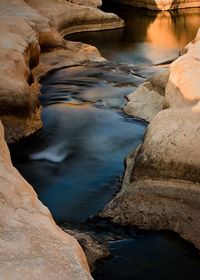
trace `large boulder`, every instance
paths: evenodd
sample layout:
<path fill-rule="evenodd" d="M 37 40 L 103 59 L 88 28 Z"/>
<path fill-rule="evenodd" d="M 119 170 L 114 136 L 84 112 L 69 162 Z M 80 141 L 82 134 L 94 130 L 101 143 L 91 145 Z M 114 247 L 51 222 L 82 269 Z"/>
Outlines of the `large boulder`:
<path fill-rule="evenodd" d="M 124 109 L 125 113 L 127 113 L 127 114 L 138 118 L 143 119 L 149 122 L 162 110 L 168 108 L 168 102 L 166 98 L 165 97 L 165 89 L 168 79 L 169 75 L 169 71 L 165 71 L 165 72 L 154 76 L 151 78 L 146 82 L 141 85 L 132 93 L 127 96 L 128 102 Z"/>

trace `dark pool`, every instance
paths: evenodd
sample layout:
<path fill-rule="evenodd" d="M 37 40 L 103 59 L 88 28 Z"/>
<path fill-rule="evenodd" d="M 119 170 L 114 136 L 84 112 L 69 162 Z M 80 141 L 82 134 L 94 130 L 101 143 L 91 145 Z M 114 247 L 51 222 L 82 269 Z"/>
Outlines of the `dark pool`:
<path fill-rule="evenodd" d="M 170 280 L 168 279 L 177 280 L 198 280 L 200 277 L 200 259 L 199 252 L 192 247 L 191 245 L 174 234 L 166 233 L 154 233 L 145 234 L 145 233 L 136 234 L 134 238 L 124 239 L 125 240 L 114 241 L 109 243 L 109 248 L 113 256 L 107 259 L 99 261 L 96 270 L 93 275 L 95 280 Z"/>

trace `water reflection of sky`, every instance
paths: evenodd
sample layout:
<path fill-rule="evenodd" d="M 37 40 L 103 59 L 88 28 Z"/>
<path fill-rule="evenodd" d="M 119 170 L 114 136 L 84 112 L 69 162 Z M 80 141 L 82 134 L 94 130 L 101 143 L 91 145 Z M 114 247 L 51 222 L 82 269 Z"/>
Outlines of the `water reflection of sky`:
<path fill-rule="evenodd" d="M 103 56 L 111 60 L 118 62 L 138 64 L 139 63 L 151 63 L 156 64 L 173 59 L 178 56 L 180 50 L 190 41 L 194 38 L 200 25 L 200 8 L 187 9 L 171 12 L 154 12 L 134 7 L 128 7 L 120 6 L 116 8 L 105 7 L 106 12 L 112 10 L 125 20 L 125 28 L 122 29 L 98 32 L 89 32 L 76 34 L 68 36 L 67 39 L 76 40 L 91 44 L 97 46 Z"/>

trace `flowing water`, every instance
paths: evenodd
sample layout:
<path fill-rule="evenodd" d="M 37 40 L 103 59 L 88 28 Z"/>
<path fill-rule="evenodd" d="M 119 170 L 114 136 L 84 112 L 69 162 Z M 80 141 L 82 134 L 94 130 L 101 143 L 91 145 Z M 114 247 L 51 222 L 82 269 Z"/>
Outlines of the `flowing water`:
<path fill-rule="evenodd" d="M 173 60 L 187 43 L 194 38 L 200 23 L 200 9 L 190 9 L 169 13 L 150 12 L 146 10 L 121 6 L 104 6 L 104 10 L 115 12 L 124 18 L 126 24 L 125 28 L 111 31 L 95 32 L 89 32 L 68 36 L 67 39 L 85 42 L 96 46 L 107 59 L 112 62 L 64 68 L 49 73 L 41 82 L 43 86 L 40 100 L 43 106 L 42 116 L 44 127 L 40 133 L 11 147 L 11 151 L 14 164 L 22 174 L 33 186 L 44 204 L 48 206 L 58 224 L 66 222 L 73 224 L 85 223 L 89 217 L 103 208 L 119 189 L 124 170 L 124 160 L 130 151 L 134 150 L 142 140 L 147 124 L 124 115 L 122 109 L 126 101 L 124 97 L 154 73 L 162 71 L 162 67 L 155 65 Z M 136 280 L 154 279 L 195 280 L 200 278 L 200 260 L 198 252 L 188 243 L 170 233 L 142 233 L 137 231 L 109 242 L 109 247 L 112 254 L 111 258 L 100 261 L 94 274 L 96 280 Z M 112 226 L 107 225 L 107 230 L 112 230 Z M 99 235 L 102 231 L 98 229 Z"/>
<path fill-rule="evenodd" d="M 116 192 L 124 171 L 124 160 L 128 153 L 135 148 L 142 140 L 146 128 L 145 124 L 124 115 L 121 109 L 125 103 L 125 95 L 133 91 L 144 79 L 121 70 L 107 63 L 105 64 L 70 67 L 51 72 L 41 81 L 43 85 L 40 100 L 43 106 L 42 118 L 44 126 L 40 134 L 18 145 L 14 147 L 15 152 L 13 159 L 18 169 L 33 186 L 44 204 L 47 205 L 58 224 L 65 222 L 76 223 L 85 222 L 89 216 L 93 215 L 103 208 Z"/>

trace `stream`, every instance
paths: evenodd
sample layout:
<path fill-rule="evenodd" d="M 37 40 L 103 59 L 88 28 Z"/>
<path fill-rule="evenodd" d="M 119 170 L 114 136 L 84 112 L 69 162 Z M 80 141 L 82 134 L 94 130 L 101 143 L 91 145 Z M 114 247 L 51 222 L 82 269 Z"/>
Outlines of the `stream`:
<path fill-rule="evenodd" d="M 89 224 L 90 219 L 108 203 L 119 190 L 125 169 L 125 157 L 142 142 L 147 124 L 124 114 L 122 110 L 126 102 L 125 96 L 133 91 L 149 77 L 166 69 L 167 63 L 177 58 L 182 48 L 194 38 L 200 24 L 200 9 L 189 9 L 181 11 L 163 13 L 148 11 L 144 9 L 108 5 L 103 7 L 104 11 L 113 11 L 124 19 L 126 25 L 124 29 L 98 32 L 89 32 L 74 34 L 66 37 L 67 40 L 79 41 L 95 45 L 109 62 L 95 63 L 62 68 L 51 72 L 41 80 L 42 86 L 40 100 L 43 107 L 42 116 L 44 127 L 39 133 L 24 140 L 10 147 L 13 163 L 30 184 L 34 187 L 40 199 L 50 210 L 57 224 L 67 223 L 72 225 Z M 154 279 L 195 280 L 200 278 L 200 259 L 198 251 L 190 244 L 180 238 L 175 234 L 167 232 L 142 232 L 135 229 L 126 234 L 108 242 L 112 256 L 97 262 L 97 267 L 93 275 L 95 280 L 137 280 Z M 106 231 L 112 231 L 112 225 L 107 225 Z M 102 234 L 98 227 L 97 234 Z"/>

